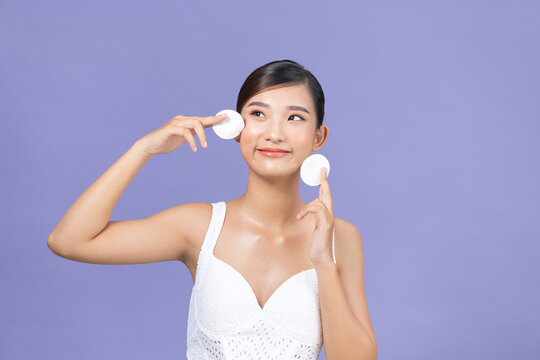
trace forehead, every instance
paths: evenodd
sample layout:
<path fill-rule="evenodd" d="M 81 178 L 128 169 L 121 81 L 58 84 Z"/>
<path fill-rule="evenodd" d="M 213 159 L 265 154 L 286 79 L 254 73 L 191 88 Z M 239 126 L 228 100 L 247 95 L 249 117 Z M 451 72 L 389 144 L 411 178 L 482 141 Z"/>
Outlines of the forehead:
<path fill-rule="evenodd" d="M 270 105 L 270 107 L 285 107 L 291 105 L 300 105 L 306 107 L 310 112 L 314 110 L 313 101 L 306 85 L 300 84 L 295 85 L 279 86 L 269 88 L 251 97 L 246 103 L 246 105 L 253 101 L 259 101 L 264 102 Z"/>

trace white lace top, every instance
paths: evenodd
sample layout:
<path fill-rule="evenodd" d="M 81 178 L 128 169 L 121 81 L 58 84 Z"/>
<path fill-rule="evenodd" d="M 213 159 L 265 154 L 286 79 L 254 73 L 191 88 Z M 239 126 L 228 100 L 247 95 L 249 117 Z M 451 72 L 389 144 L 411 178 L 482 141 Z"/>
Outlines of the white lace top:
<path fill-rule="evenodd" d="M 188 360 L 231 359 L 239 360 L 256 359 L 317 359 L 323 343 L 318 291 L 317 275 L 314 268 L 302 271 L 292 276 L 280 285 L 261 308 L 251 287 L 245 278 L 231 266 L 213 255 L 213 251 L 224 221 L 226 209 L 226 202 L 212 203 L 212 217 L 199 255 L 195 280 L 190 299 L 187 332 L 187 356 Z"/>

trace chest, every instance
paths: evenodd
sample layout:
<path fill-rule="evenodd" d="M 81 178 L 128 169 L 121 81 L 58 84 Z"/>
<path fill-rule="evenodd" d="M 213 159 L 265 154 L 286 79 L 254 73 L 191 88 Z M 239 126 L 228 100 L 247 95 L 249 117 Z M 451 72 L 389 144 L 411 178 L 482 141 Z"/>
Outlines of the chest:
<path fill-rule="evenodd" d="M 300 230 L 277 236 L 266 229 L 262 232 L 254 231 L 243 224 L 235 223 L 235 217 L 229 217 L 232 221 L 223 223 L 225 209 L 224 202 L 213 204 L 214 209 L 212 220 L 204 238 L 196 266 L 197 271 L 190 301 L 190 317 L 192 326 L 187 328 L 196 329 L 196 334 L 204 334 L 202 343 L 211 345 L 220 344 L 236 349 L 240 342 L 252 346 L 256 349 L 266 348 L 280 350 L 275 355 L 296 355 L 303 351 L 311 352 L 309 358 L 315 356 L 322 343 L 322 332 L 319 303 L 317 274 L 307 254 L 310 236 Z M 274 284 L 268 285 L 272 274 L 285 274 L 285 278 L 281 278 Z M 267 282 L 262 285 L 250 282 L 257 277 Z M 308 265 L 299 269 L 299 258 L 308 261 Z M 267 290 L 264 286 L 275 286 L 263 294 L 258 289 Z M 285 268 L 293 272 L 276 271 L 279 267 Z"/>
<path fill-rule="evenodd" d="M 282 233 L 256 227 L 239 221 L 242 217 L 231 213 L 224 220 L 212 251 L 213 261 L 222 263 L 235 276 L 248 285 L 261 309 L 279 287 L 292 277 L 308 270 L 313 270 L 313 265 L 309 256 L 310 237 L 315 225 L 315 219 L 306 216 L 296 227 Z M 188 266 L 194 282 L 196 278 L 198 252 L 203 241 L 194 249 L 192 265 Z M 204 239 L 203 232 L 199 238 Z"/>

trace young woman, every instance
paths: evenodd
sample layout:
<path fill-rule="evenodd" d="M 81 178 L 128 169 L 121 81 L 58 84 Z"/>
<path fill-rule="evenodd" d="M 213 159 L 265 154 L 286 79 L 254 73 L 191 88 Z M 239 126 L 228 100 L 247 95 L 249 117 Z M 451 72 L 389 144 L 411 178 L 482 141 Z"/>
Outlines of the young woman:
<path fill-rule="evenodd" d="M 259 67 L 248 76 L 239 92 L 236 109 L 245 121 L 245 128 L 235 139 L 249 168 L 247 190 L 242 196 L 228 201 L 187 203 L 170 208 L 141 220 L 109 221 L 115 205 L 130 182 L 143 165 L 155 155 L 169 153 L 187 142 L 193 151 L 197 151 L 194 135 L 198 136 L 202 148 L 208 148 L 204 129 L 224 120 L 226 116 L 190 117 L 178 115 L 158 129 L 140 139 L 76 200 L 49 236 L 47 245 L 57 255 L 77 261 L 100 264 L 131 264 L 178 260 L 184 263 L 190 271 L 194 282 L 189 309 L 187 351 L 187 359 L 317 359 L 324 340 L 326 358 L 331 360 L 354 359 L 376 359 L 377 347 L 364 292 L 363 256 L 360 232 L 351 222 L 333 216 L 332 201 L 325 168 L 320 175 L 319 197 L 306 205 L 299 196 L 300 166 L 310 154 L 321 149 L 328 138 L 329 128 L 322 124 L 324 113 L 324 94 L 319 83 L 310 71 L 292 60 L 280 60 Z"/>

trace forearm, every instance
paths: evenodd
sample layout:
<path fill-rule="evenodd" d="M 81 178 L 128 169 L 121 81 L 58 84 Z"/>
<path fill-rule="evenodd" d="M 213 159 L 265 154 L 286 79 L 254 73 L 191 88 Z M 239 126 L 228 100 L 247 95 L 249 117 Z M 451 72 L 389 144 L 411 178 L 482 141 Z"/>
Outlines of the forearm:
<path fill-rule="evenodd" d="M 324 341 L 325 355 L 328 360 L 372 360 L 376 359 L 376 349 L 368 333 L 350 307 L 340 280 L 336 265 L 332 263 L 320 265 L 316 269 L 318 278 L 319 290 L 319 299 L 322 323 Z"/>
<path fill-rule="evenodd" d="M 80 196 L 71 206 L 50 234 L 48 240 L 48 244 L 63 248 L 75 245 L 79 242 L 84 242 L 90 240 L 102 231 L 108 223 L 113 210 L 117 202 L 131 181 L 141 168 L 152 157 L 143 150 L 142 142 L 138 141 L 88 188 Z"/>

